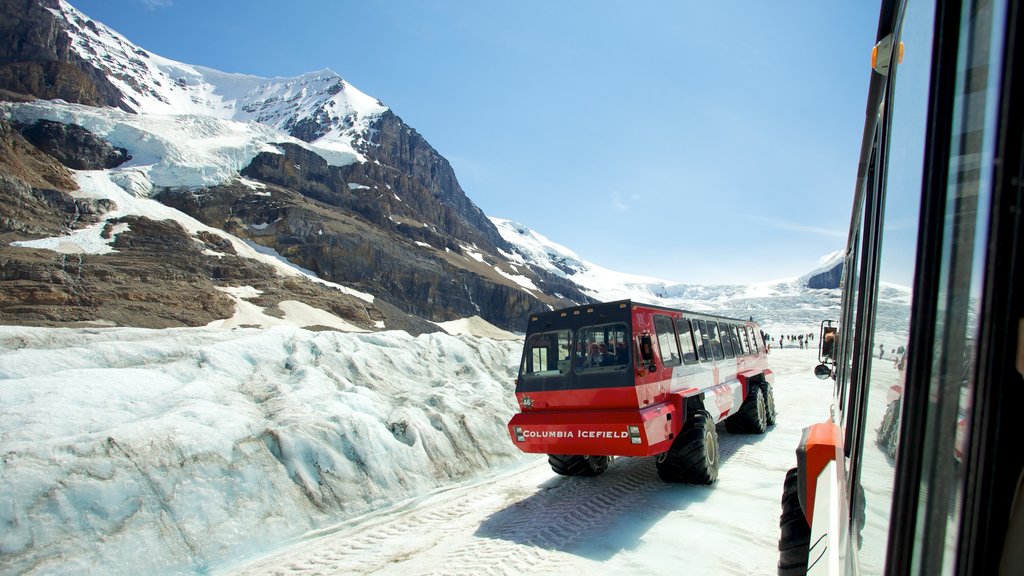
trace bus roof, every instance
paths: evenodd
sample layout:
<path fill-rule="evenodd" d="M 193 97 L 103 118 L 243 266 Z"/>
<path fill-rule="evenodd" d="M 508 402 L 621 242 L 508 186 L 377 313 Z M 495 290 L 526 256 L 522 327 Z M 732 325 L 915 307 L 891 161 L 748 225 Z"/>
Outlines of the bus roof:
<path fill-rule="evenodd" d="M 638 308 L 680 313 L 690 317 L 696 317 L 704 319 L 724 320 L 743 324 L 750 323 L 757 324 L 757 322 L 719 315 L 645 303 L 635 302 L 630 299 L 625 299 L 611 302 L 583 304 L 545 312 L 533 313 L 529 315 L 530 322 L 557 317 L 561 317 L 572 314 L 591 313 L 608 316 L 621 310 L 630 310 Z"/>

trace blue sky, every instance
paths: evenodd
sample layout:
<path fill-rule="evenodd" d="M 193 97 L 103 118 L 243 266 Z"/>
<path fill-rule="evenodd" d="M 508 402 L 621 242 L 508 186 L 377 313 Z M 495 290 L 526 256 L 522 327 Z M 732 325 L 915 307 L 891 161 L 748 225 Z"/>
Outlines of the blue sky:
<path fill-rule="evenodd" d="M 879 1 L 759 0 L 697 1 L 518 0 L 503 3 L 468 0 L 295 0 L 289 3 L 266 0 L 76 0 L 71 4 L 152 52 L 187 63 L 260 76 L 288 76 L 328 68 L 390 107 L 450 161 L 466 194 L 489 215 L 519 221 L 595 263 L 611 269 L 697 284 L 752 282 L 800 275 L 814 268 L 824 254 L 843 248 L 848 226 Z"/>

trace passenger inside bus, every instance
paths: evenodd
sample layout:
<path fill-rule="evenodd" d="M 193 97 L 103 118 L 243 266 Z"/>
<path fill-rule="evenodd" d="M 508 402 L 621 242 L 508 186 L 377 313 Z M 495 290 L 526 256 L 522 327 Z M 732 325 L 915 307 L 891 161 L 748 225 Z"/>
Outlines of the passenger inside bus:
<path fill-rule="evenodd" d="M 624 365 L 628 363 L 628 350 L 625 343 L 621 340 L 617 340 L 614 344 L 615 351 L 614 362 L 615 365 Z"/>

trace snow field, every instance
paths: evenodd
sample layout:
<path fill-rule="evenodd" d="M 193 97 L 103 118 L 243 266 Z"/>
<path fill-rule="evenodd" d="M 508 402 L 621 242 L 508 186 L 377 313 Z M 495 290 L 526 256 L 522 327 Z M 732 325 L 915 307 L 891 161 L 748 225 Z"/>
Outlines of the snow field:
<path fill-rule="evenodd" d="M 0 573 L 63 574 L 98 572 L 109 574 L 201 572 L 239 554 L 270 548 L 308 531 L 516 461 L 520 455 L 508 441 L 505 424 L 515 408 L 512 381 L 522 343 L 436 334 L 414 338 L 404 333 L 346 334 L 281 327 L 264 330 L 171 329 L 56 329 L 0 327 L 0 447 L 3 458 L 0 479 L 6 489 L 0 497 Z"/>

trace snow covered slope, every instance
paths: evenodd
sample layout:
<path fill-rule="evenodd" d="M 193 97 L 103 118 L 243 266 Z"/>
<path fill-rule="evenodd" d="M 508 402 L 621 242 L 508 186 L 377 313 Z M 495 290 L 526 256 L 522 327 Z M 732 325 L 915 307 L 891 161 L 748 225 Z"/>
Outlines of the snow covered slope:
<path fill-rule="evenodd" d="M 650 277 L 613 271 L 582 259 L 572 250 L 553 241 L 523 224 L 505 219 L 492 217 L 491 221 L 495 224 L 504 239 L 515 247 L 516 254 L 504 254 L 512 263 L 527 264 L 580 284 L 584 292 L 597 301 L 610 301 L 622 299 L 634 299 L 648 303 L 697 310 L 725 311 L 744 308 L 737 303 L 752 299 L 783 296 L 796 297 L 806 296 L 810 300 L 820 301 L 822 295 L 815 291 L 810 291 L 796 278 L 759 282 L 743 285 L 710 285 L 688 284 Z"/>
<path fill-rule="evenodd" d="M 305 532 L 498 468 L 520 458 L 504 427 L 516 407 L 511 382 L 522 344 L 438 333 L 414 338 L 402 332 L 352 334 L 307 331 L 289 327 L 259 329 L 79 330 L 0 326 L 0 446 L 4 455 L 0 484 L 0 574 L 206 574 L 211 564 L 269 549 Z"/>

